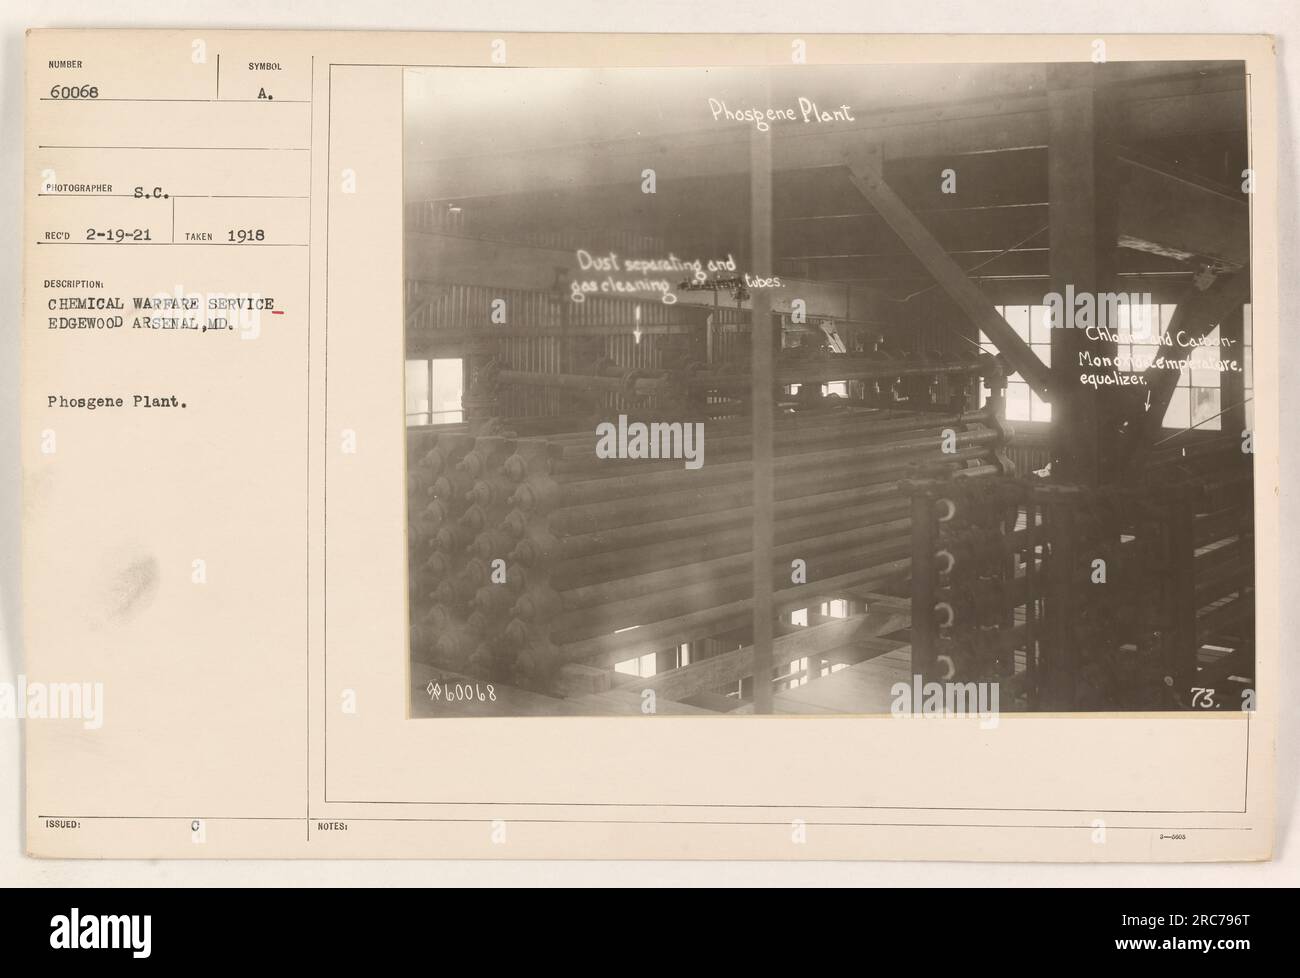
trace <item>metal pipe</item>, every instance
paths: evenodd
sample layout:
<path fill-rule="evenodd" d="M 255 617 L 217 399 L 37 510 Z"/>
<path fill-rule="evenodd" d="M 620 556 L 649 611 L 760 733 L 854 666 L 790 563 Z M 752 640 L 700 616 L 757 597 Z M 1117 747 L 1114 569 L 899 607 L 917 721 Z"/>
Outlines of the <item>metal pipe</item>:
<path fill-rule="evenodd" d="M 497 384 L 506 385 L 515 384 L 529 386 L 537 386 L 592 393 L 631 394 L 635 396 L 649 396 L 666 388 L 665 378 L 637 378 L 626 382 L 616 378 L 582 374 L 540 373 L 504 369 L 497 372 Z"/>
<path fill-rule="evenodd" d="M 658 620 L 732 602 L 746 595 L 760 595 L 753 584 L 752 573 L 743 569 L 738 573 L 689 586 L 655 592 L 561 614 L 551 624 L 551 633 L 560 641 L 571 641 L 613 632 L 632 623 Z M 901 558 L 910 553 L 910 536 L 905 530 L 894 538 L 876 544 L 855 546 L 815 555 L 808 562 L 809 581 L 825 581 L 873 562 Z M 771 580 L 774 561 L 769 561 L 768 575 Z M 789 581 L 788 571 L 782 580 Z"/>
<path fill-rule="evenodd" d="M 651 544 L 646 546 L 605 552 L 576 559 L 555 561 L 550 572 L 551 585 L 558 590 L 565 590 L 601 581 L 644 573 L 748 552 L 752 543 L 752 529 L 746 523 L 732 529 Z M 848 532 L 896 519 L 907 511 L 906 499 L 888 498 L 871 505 L 819 510 L 798 518 L 787 520 L 777 519 L 776 543 L 784 545 L 833 533 Z"/>
<path fill-rule="evenodd" d="M 935 430 L 987 420 L 969 415 L 938 418 L 915 417 L 865 426 L 859 423 L 828 426 L 817 425 L 785 427 L 774 434 L 775 454 L 781 457 L 811 453 L 819 450 L 817 446 L 832 442 L 843 449 L 853 445 L 881 443 L 888 440 L 885 435 Z M 566 444 L 550 466 L 551 474 L 559 481 L 568 483 L 620 476 L 629 476 L 629 470 L 637 475 L 658 471 L 679 471 L 683 468 L 679 459 L 662 462 L 643 459 L 612 459 L 596 457 L 593 433 L 591 445 Z M 722 457 L 731 462 L 749 460 L 752 438 L 748 434 L 722 437 L 710 436 L 707 440 L 709 461 L 716 463 Z"/>
<path fill-rule="evenodd" d="M 751 620 L 753 599 L 743 599 L 729 604 L 643 624 L 635 629 L 616 634 L 610 633 L 568 643 L 559 649 L 563 662 L 600 658 L 610 660 L 625 652 L 630 645 L 667 645 L 709 634 L 719 634 L 743 626 Z M 907 574 L 911 559 L 905 557 L 879 563 L 841 574 L 834 578 L 784 589 L 773 595 L 774 609 L 778 612 L 795 608 L 842 593 L 851 588 L 876 589 Z"/>
<path fill-rule="evenodd" d="M 992 416 L 986 411 L 970 412 L 965 414 L 909 412 L 901 416 L 891 411 L 868 411 L 848 415 L 829 417 L 791 415 L 777 418 L 774 430 L 774 444 L 779 445 L 800 445 L 810 440 L 830 440 L 846 436 L 874 437 L 886 433 L 916 429 L 938 428 L 975 423 L 991 424 Z M 710 445 L 719 446 L 717 450 L 741 448 L 748 452 L 752 444 L 752 434 L 736 425 L 715 423 L 707 428 Z M 555 457 L 558 461 L 581 460 L 594 457 L 595 445 L 598 439 L 593 426 L 592 430 L 577 433 L 558 445 Z M 690 417 L 668 419 L 661 417 L 650 419 L 628 416 L 628 423 L 647 424 L 669 420 L 686 422 Z M 617 418 L 605 418 L 608 423 L 616 423 Z"/>
<path fill-rule="evenodd" d="M 684 513 L 697 514 L 751 505 L 752 491 L 747 483 L 734 483 L 700 489 L 689 488 L 677 491 L 563 508 L 549 514 L 549 524 L 553 532 L 560 534 L 592 533 L 598 530 L 670 519 Z M 913 460 L 885 460 L 877 467 L 860 468 L 853 467 L 814 471 L 777 480 L 776 499 L 786 499 L 800 495 L 895 481 L 902 475 L 916 473 L 917 465 Z M 945 457 L 937 467 L 949 469 L 964 462 L 988 457 L 988 449 L 974 448 Z"/>
<path fill-rule="evenodd" d="M 702 534 L 721 532 L 748 524 L 752 519 L 752 507 L 742 506 L 718 512 L 709 512 L 643 524 L 636 524 L 565 537 L 556 537 L 547 533 L 548 542 L 535 544 L 531 540 L 528 556 L 515 558 L 526 565 L 532 561 L 547 559 L 562 561 L 588 557 L 594 554 L 625 550 Z M 886 488 L 875 486 L 856 486 L 850 489 L 784 499 L 777 502 L 778 525 L 808 514 L 816 516 L 824 512 L 836 512 L 860 503 L 890 495 L 896 491 L 892 483 Z"/>
<path fill-rule="evenodd" d="M 983 373 L 988 367 L 980 363 L 885 361 L 851 365 L 846 361 L 815 361 L 809 366 L 801 365 L 796 368 L 784 367 L 776 371 L 776 383 L 783 385 L 848 380 L 884 379 L 908 376 L 928 376 Z M 754 383 L 750 377 L 743 375 L 705 375 L 690 376 L 685 383 L 692 389 L 748 388 Z"/>
<path fill-rule="evenodd" d="M 709 559 L 670 565 L 665 569 L 630 573 L 583 586 L 560 589 L 563 608 L 570 611 L 634 598 L 738 573 L 751 561 L 751 555 L 747 549 Z M 791 560 L 802 559 L 812 565 L 812 561 L 840 551 L 879 541 L 900 541 L 909 534 L 911 525 L 909 517 L 836 533 L 791 541 L 774 548 L 774 571 L 782 571 L 789 577 Z"/>
<path fill-rule="evenodd" d="M 755 472 L 764 466 L 756 454 L 753 462 L 736 462 L 690 470 L 686 469 L 569 483 L 563 489 L 564 506 L 578 506 L 614 500 L 624 500 L 631 496 L 656 494 L 681 489 L 693 489 L 752 478 Z M 950 456 L 941 451 L 941 439 L 936 435 L 780 457 L 769 462 L 775 474 L 806 468 L 824 470 L 837 467 L 858 466 L 870 461 L 900 454 L 934 454 L 934 462 L 945 462 Z M 991 428 L 956 433 L 955 444 L 959 448 L 992 444 L 1001 440 L 1001 433 Z M 515 504 L 526 510 L 535 504 L 535 496 L 524 483 L 515 494 Z M 756 523 L 763 519 L 756 506 Z"/>

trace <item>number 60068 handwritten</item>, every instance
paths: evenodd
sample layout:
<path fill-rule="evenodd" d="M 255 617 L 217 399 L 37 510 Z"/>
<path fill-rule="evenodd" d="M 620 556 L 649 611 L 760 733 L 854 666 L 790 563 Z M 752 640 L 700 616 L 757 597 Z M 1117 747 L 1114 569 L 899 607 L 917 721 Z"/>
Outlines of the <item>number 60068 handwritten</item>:
<path fill-rule="evenodd" d="M 466 683 L 445 684 L 438 682 L 430 681 L 426 687 L 426 692 L 432 701 L 459 702 L 495 702 L 497 698 L 493 684 Z"/>

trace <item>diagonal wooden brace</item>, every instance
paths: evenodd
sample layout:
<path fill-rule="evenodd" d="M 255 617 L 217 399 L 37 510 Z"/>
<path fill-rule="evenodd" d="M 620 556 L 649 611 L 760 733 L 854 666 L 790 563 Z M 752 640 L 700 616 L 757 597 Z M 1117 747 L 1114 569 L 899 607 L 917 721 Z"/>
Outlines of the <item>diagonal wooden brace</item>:
<path fill-rule="evenodd" d="M 980 288 L 967 277 L 964 271 L 886 183 L 880 173 L 870 165 L 852 161 L 848 165 L 850 180 L 973 323 L 989 337 L 1007 361 L 1044 400 L 1052 400 L 1052 372 L 1003 318 Z"/>

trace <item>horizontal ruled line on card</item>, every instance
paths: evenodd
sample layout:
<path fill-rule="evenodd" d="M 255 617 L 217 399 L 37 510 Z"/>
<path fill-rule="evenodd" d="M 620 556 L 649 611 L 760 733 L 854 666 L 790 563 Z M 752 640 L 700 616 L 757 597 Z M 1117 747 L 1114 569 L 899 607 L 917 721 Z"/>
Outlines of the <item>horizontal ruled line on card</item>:
<path fill-rule="evenodd" d="M 168 194 L 169 199 L 273 199 L 296 200 L 309 199 L 309 195 L 242 194 Z M 83 199 L 88 198 L 165 199 L 161 198 L 138 197 L 134 194 L 112 194 L 108 193 L 94 194 L 66 193 L 49 193 L 41 192 L 36 195 L 42 197 Z"/>
<path fill-rule="evenodd" d="M 113 98 L 107 98 L 103 97 L 87 99 L 53 98 L 46 96 L 39 99 L 40 101 L 59 102 L 70 104 L 87 104 L 95 102 L 165 102 L 188 103 L 252 103 L 276 105 L 289 104 L 310 104 L 310 100 L 302 99 L 270 99 L 196 98 L 131 98 L 127 97 Z"/>
<path fill-rule="evenodd" d="M 129 150 L 204 151 L 261 151 L 284 152 L 309 152 L 311 147 L 242 147 L 220 146 L 125 146 L 103 145 L 54 145 L 42 144 L 37 148 L 44 149 L 89 150 Z"/>
<path fill-rule="evenodd" d="M 194 241 L 182 242 L 125 241 L 121 242 L 109 241 L 36 241 L 36 245 L 128 246 L 135 247 L 160 246 L 209 246 L 247 248 L 274 247 L 308 247 L 307 243 L 277 242 L 259 242 L 255 243 Z"/>

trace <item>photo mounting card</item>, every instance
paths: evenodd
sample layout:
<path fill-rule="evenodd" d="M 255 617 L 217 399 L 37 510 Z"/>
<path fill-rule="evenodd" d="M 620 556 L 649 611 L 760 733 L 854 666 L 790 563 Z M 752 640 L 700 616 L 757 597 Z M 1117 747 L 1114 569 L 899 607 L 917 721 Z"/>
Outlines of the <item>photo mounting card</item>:
<path fill-rule="evenodd" d="M 28 34 L 23 402 L 25 672 L 0 701 L 27 724 L 27 848 L 64 857 L 744 858 L 1167 861 L 1267 859 L 1272 851 L 1278 676 L 1278 351 L 1275 56 L 1269 37 L 439 34 L 178 30 L 39 30 Z"/>

